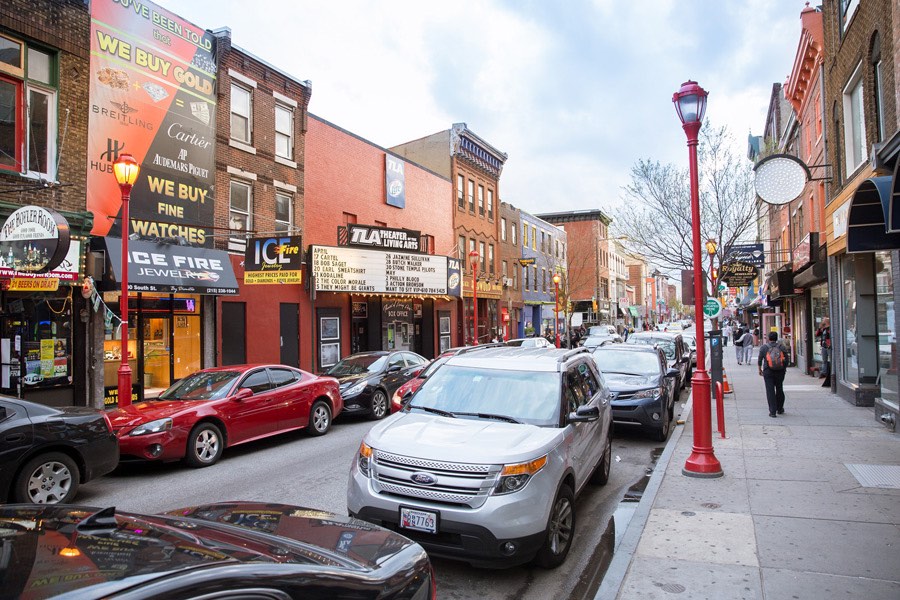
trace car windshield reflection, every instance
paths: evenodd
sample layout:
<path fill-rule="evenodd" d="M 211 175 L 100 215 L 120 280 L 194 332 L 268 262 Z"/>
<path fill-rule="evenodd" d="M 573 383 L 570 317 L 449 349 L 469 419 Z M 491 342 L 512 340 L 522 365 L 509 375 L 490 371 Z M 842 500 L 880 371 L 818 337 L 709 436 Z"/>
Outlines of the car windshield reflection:
<path fill-rule="evenodd" d="M 225 397 L 235 381 L 241 374 L 236 371 L 210 371 L 196 373 L 182 379 L 174 384 L 159 396 L 159 400 L 183 400 L 187 401 L 200 400 L 212 400 Z"/>
<path fill-rule="evenodd" d="M 387 359 L 387 355 L 360 355 L 345 358 L 329 369 L 325 374 L 334 377 L 340 377 L 350 375 L 358 375 L 368 373 L 375 373 L 381 371 Z"/>

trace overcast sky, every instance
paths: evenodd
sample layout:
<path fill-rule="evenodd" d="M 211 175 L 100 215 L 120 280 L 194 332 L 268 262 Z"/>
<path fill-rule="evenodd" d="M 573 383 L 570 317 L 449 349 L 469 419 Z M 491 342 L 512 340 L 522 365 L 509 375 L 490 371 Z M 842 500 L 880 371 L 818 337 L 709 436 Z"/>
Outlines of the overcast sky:
<path fill-rule="evenodd" d="M 686 166 L 688 150 L 670 98 L 684 80 L 694 79 L 710 93 L 707 114 L 713 125 L 728 125 L 740 153 L 745 153 L 748 132 L 761 133 L 773 83 L 787 79 L 799 41 L 802 0 L 453 0 L 155 0 L 159 4 L 203 28 L 230 27 L 233 43 L 298 79 L 312 81 L 311 112 L 378 145 L 388 147 L 446 129 L 459 121 L 508 156 L 500 181 L 500 198 L 532 213 L 599 208 L 613 214 L 633 164 L 643 157 Z"/>

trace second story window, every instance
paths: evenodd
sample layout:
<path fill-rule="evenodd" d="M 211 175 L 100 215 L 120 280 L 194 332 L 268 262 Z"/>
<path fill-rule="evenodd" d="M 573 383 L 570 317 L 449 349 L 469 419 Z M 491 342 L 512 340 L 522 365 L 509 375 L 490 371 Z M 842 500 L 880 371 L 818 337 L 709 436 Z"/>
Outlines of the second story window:
<path fill-rule="evenodd" d="M 229 212 L 229 223 L 230 235 L 229 250 L 244 250 L 246 240 L 242 234 L 248 232 L 252 226 L 252 186 L 248 183 L 241 181 L 231 180 L 230 185 Z"/>
<path fill-rule="evenodd" d="M 517 245 L 517 235 L 518 227 L 517 223 L 512 223 L 510 233 L 511 231 L 511 242 L 513 245 Z"/>
<path fill-rule="evenodd" d="M 464 179 L 463 175 L 457 175 L 457 193 L 458 209 L 465 209 L 465 200 L 464 183 Z"/>
<path fill-rule="evenodd" d="M 844 136 L 844 140 L 846 163 L 846 175 L 851 175 L 866 160 L 867 156 L 864 104 L 863 99 L 863 86 L 862 69 L 858 66 L 843 92 Z"/>
<path fill-rule="evenodd" d="M 487 212 L 489 220 L 493 220 L 494 216 L 494 193 L 492 189 L 488 189 L 487 194 Z"/>
<path fill-rule="evenodd" d="M 293 204 L 291 195 L 283 193 L 276 193 L 275 198 L 275 233 L 291 233 L 293 228 Z"/>
<path fill-rule="evenodd" d="M 514 267 L 512 270 L 513 288 L 514 290 L 518 290 L 518 270 Z"/>
<path fill-rule="evenodd" d="M 528 231 L 529 231 L 527 223 L 523 223 L 523 247 L 527 248 L 529 244 L 528 243 Z"/>
<path fill-rule="evenodd" d="M 531 240 L 532 246 L 532 250 L 537 250 L 537 231 L 536 226 L 532 226 L 531 229 L 531 234 L 532 238 Z"/>
<path fill-rule="evenodd" d="M 463 264 L 467 264 L 466 248 L 466 237 L 462 235 L 458 239 L 458 244 L 459 258 L 465 263 Z"/>
<path fill-rule="evenodd" d="M 488 270 L 491 275 L 494 275 L 495 271 L 494 262 L 494 244 L 489 244 L 488 249 Z"/>
<path fill-rule="evenodd" d="M 484 205 L 484 186 L 480 185 L 478 187 L 478 198 L 477 196 L 478 204 L 478 210 L 480 216 L 484 216 L 485 212 Z"/>
<path fill-rule="evenodd" d="M 232 82 L 231 89 L 231 115 L 230 120 L 231 138 L 237 141 L 247 144 L 252 144 L 252 95 L 251 90 Z"/>
<path fill-rule="evenodd" d="M 504 242 L 508 241 L 507 240 L 507 229 L 506 231 L 507 225 L 506 220 L 505 218 L 501 218 L 501 240 Z"/>
<path fill-rule="evenodd" d="M 474 214 L 475 209 L 474 198 L 474 188 L 475 184 L 473 180 L 468 180 L 468 197 L 469 211 Z"/>
<path fill-rule="evenodd" d="M 294 146 L 293 139 L 294 124 L 293 111 L 291 107 L 280 104 L 276 104 L 275 111 L 275 151 L 277 156 L 290 160 L 293 160 L 293 150 Z"/>
<path fill-rule="evenodd" d="M 486 263 L 485 246 L 485 242 L 479 242 L 479 251 L 480 269 L 483 273 L 485 271 Z"/>

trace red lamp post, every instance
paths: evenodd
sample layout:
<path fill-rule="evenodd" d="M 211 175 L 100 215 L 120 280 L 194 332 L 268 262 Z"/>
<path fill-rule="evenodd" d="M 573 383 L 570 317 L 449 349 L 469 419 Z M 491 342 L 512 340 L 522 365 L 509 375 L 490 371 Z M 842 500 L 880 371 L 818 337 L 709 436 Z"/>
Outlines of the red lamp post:
<path fill-rule="evenodd" d="M 469 262 L 472 268 L 472 279 L 473 301 L 473 345 L 478 345 L 478 318 L 477 295 L 477 276 L 478 264 L 480 256 L 476 250 L 469 251 Z"/>
<path fill-rule="evenodd" d="M 555 287 L 555 308 L 554 331 L 556 346 L 558 349 L 560 346 L 560 336 L 558 330 L 559 297 L 559 289 L 560 277 L 558 273 L 554 274 L 552 279 Z"/>
<path fill-rule="evenodd" d="M 699 327 L 697 349 L 697 364 L 692 377 L 692 390 L 694 410 L 693 439 L 692 451 L 683 468 L 684 476 L 714 478 L 723 476 L 722 468 L 712 448 L 710 378 L 705 367 L 705 345 L 703 341 L 703 282 L 701 246 L 697 154 L 698 136 L 706 108 L 707 92 L 695 82 L 688 80 L 673 96 L 673 102 L 686 134 L 689 152 L 694 275 L 695 327 Z"/>
<path fill-rule="evenodd" d="M 138 177 L 140 166 L 131 154 L 121 154 L 113 164 L 114 173 L 122 195 L 121 239 L 122 247 L 122 264 L 120 310 L 122 322 L 121 327 L 121 362 L 118 372 L 118 406 L 131 406 L 132 373 L 128 360 L 128 324 L 129 320 L 128 311 L 128 252 L 129 230 L 129 203 L 131 190 Z"/>

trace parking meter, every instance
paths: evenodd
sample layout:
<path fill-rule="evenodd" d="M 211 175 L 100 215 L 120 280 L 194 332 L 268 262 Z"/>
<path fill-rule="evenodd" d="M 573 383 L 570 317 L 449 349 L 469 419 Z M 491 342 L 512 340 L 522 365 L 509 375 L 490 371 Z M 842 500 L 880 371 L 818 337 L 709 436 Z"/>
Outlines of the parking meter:
<path fill-rule="evenodd" d="M 708 338 L 710 342 L 710 374 L 713 397 L 715 397 L 716 383 L 723 383 L 723 342 L 721 330 L 710 330 L 708 333 Z"/>

